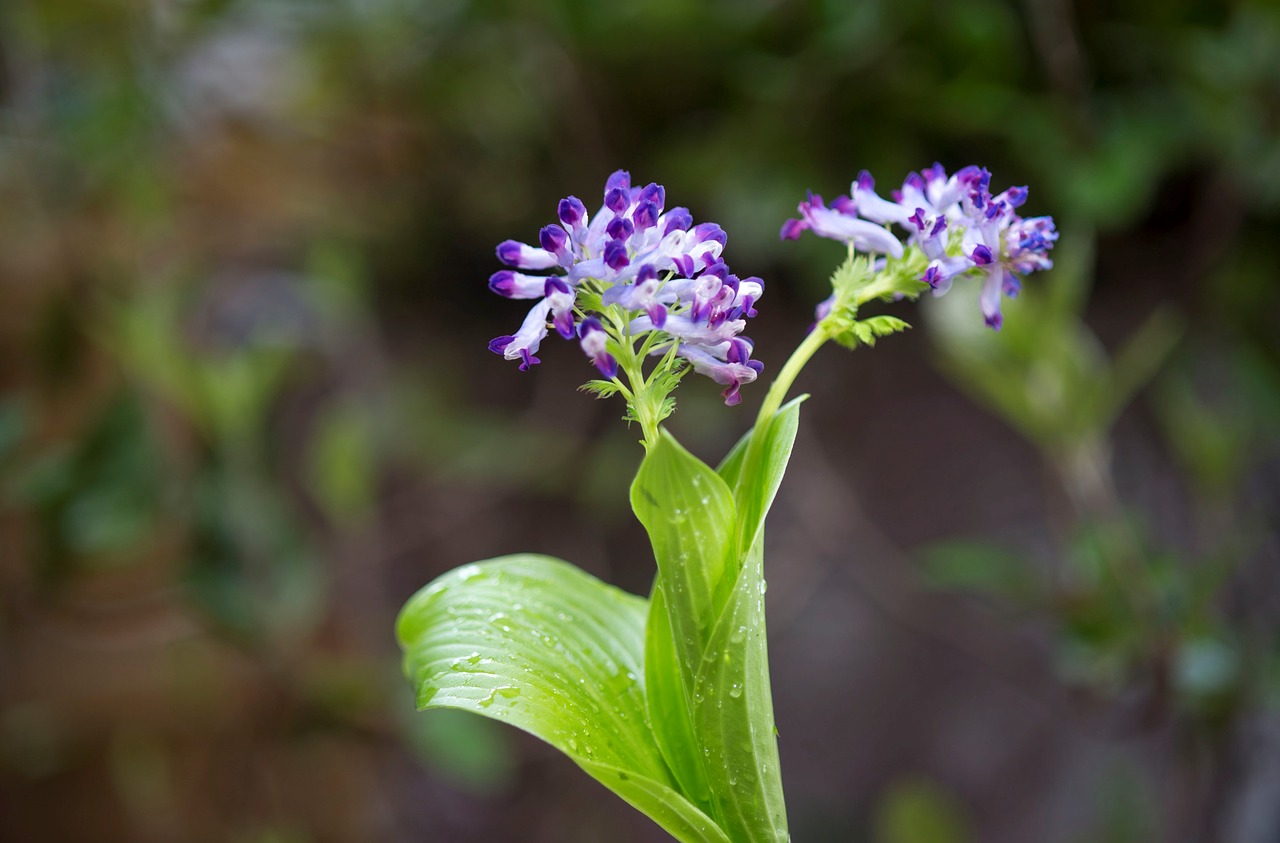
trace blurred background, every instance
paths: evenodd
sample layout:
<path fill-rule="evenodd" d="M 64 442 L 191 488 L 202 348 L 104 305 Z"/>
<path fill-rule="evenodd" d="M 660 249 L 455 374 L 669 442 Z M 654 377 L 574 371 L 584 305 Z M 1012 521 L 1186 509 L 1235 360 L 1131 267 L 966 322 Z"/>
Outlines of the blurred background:
<path fill-rule="evenodd" d="M 929 163 L 988 165 L 996 187 L 1030 185 L 1028 212 L 1058 219 L 1058 269 L 1030 278 L 999 336 L 985 330 L 970 291 L 889 309 L 917 327 L 868 351 L 824 350 L 799 384 L 814 395 L 770 527 L 767 561 L 773 682 L 794 840 L 891 842 L 1280 841 L 1280 9 L 1265 0 L 859 0 L 632 0 L 7 0 L 0 10 L 0 838 L 16 842 L 663 841 L 664 834 L 539 741 L 468 715 L 414 713 L 391 630 L 396 611 L 414 590 L 456 564 L 523 549 L 555 554 L 635 593 L 648 590 L 653 562 L 625 494 L 642 452 L 620 406 L 574 391 L 591 370 L 575 346 L 549 339 L 537 370 L 523 374 L 484 347 L 519 324 L 524 309 L 486 291 L 499 240 L 532 240 L 567 193 L 596 208 L 605 177 L 619 166 L 729 231 L 727 262 L 768 285 L 752 332 L 758 357 L 776 368 L 803 334 L 843 250 L 829 241 L 778 242 L 778 229 L 808 189 L 833 197 L 865 166 L 886 189 Z M 713 464 L 749 425 L 763 388 L 726 410 L 714 385 L 689 378 L 670 428 Z"/>

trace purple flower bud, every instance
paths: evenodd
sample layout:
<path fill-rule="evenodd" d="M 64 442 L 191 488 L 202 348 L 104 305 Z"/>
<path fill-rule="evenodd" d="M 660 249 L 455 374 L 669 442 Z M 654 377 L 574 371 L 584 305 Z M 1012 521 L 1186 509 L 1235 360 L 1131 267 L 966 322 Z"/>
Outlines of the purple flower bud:
<path fill-rule="evenodd" d="M 546 279 L 542 277 L 531 276 L 509 270 L 502 270 L 492 275 L 489 282 L 489 288 L 494 292 L 505 297 L 515 299 L 528 299 L 539 298 L 545 295 L 544 290 Z"/>
<path fill-rule="evenodd" d="M 649 202 L 655 204 L 660 211 L 665 203 L 665 188 L 661 185 L 650 183 L 640 192 L 639 199 L 641 203 Z"/>
<path fill-rule="evenodd" d="M 607 208 L 617 214 L 623 213 L 630 203 L 630 196 L 628 190 L 620 188 L 615 188 L 610 190 L 606 193 L 604 203 Z"/>
<path fill-rule="evenodd" d="M 670 210 L 664 216 L 665 221 L 664 228 L 662 233 L 664 237 L 674 231 L 687 231 L 693 224 L 691 215 L 687 209 L 682 207 L 678 207 Z"/>
<path fill-rule="evenodd" d="M 625 244 L 621 239 L 614 239 L 607 242 L 604 249 L 603 256 L 605 264 L 612 269 L 616 270 L 620 270 L 629 264 L 629 258 Z"/>
<path fill-rule="evenodd" d="M 641 201 L 637 206 L 631 217 L 635 225 L 635 229 L 642 232 L 656 225 L 657 220 L 659 213 L 659 206 L 651 201 Z"/>
<path fill-rule="evenodd" d="M 610 175 L 606 183 L 605 189 L 606 193 L 615 189 L 620 189 L 625 191 L 629 191 L 631 186 L 630 175 L 628 171 L 619 169 Z"/>
<path fill-rule="evenodd" d="M 560 200 L 558 207 L 558 217 L 563 224 L 571 229 L 577 226 L 586 216 L 586 208 L 580 200 L 573 196 L 570 196 Z"/>
<path fill-rule="evenodd" d="M 566 231 L 559 225 L 552 224 L 543 227 L 539 233 L 539 241 L 544 250 L 559 255 L 565 248 L 568 238 Z"/>
<path fill-rule="evenodd" d="M 558 265 L 558 260 L 556 255 L 545 249 L 537 248 L 512 240 L 507 240 L 498 245 L 496 252 L 498 259 L 505 264 L 522 269 L 531 269 L 536 270 L 545 269 Z"/>
<path fill-rule="evenodd" d="M 606 227 L 606 234 L 615 240 L 623 241 L 630 237 L 634 231 L 634 227 L 631 221 L 626 218 L 621 216 L 612 218 Z"/>
<path fill-rule="evenodd" d="M 971 258 L 977 266 L 984 266 L 992 263 L 994 259 L 991 249 L 985 245 L 980 244 L 975 246 L 971 254 Z"/>
<path fill-rule="evenodd" d="M 655 267 L 651 264 L 647 263 L 640 267 L 637 274 L 636 283 L 641 284 L 648 281 L 656 280 L 657 274 Z"/>

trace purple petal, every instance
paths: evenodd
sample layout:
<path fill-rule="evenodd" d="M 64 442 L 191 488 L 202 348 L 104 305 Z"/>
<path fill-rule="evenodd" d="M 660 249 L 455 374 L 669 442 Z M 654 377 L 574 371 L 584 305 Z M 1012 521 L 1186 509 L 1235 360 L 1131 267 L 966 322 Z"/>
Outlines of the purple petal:
<path fill-rule="evenodd" d="M 686 231 L 693 225 L 692 217 L 686 208 L 680 207 L 672 209 L 666 213 L 664 229 L 662 233 L 664 237 L 675 230 Z"/>
<path fill-rule="evenodd" d="M 661 185 L 650 183 L 641 192 L 639 198 L 641 203 L 649 202 L 654 204 L 660 209 L 665 205 L 665 188 Z"/>
<path fill-rule="evenodd" d="M 619 270 L 625 267 L 630 263 L 625 244 L 621 240 L 613 239 L 608 242 L 605 246 L 603 254 L 604 260 L 606 265 L 615 270 Z"/>
<path fill-rule="evenodd" d="M 798 239 L 801 233 L 809 228 L 809 222 L 799 219 L 788 219 L 783 225 L 780 232 L 780 238 L 786 240 L 793 240 Z"/>
<path fill-rule="evenodd" d="M 611 219 L 606 228 L 606 234 L 615 240 L 625 240 L 631 236 L 635 229 L 631 221 L 624 217 L 618 216 Z"/>
<path fill-rule="evenodd" d="M 572 195 L 560 200 L 558 207 L 558 216 L 562 223 L 571 228 L 577 225 L 586 215 L 586 209 L 582 202 Z"/>
<path fill-rule="evenodd" d="M 614 189 L 620 189 L 625 191 L 629 191 L 631 186 L 630 173 L 625 170 L 619 169 L 610 175 L 606 183 L 605 190 L 607 192 Z"/>

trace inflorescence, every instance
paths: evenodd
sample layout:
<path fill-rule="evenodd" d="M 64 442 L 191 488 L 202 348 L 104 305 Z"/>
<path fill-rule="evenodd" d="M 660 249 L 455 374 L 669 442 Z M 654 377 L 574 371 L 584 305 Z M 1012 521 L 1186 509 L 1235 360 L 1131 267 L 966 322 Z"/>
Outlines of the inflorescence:
<path fill-rule="evenodd" d="M 659 381 L 655 375 L 646 380 L 638 367 L 645 356 L 660 356 L 677 377 L 690 367 L 726 387 L 723 393 L 727 405 L 739 403 L 739 386 L 754 381 L 764 366 L 751 358 L 752 343 L 740 334 L 764 290 L 760 278 L 738 279 L 720 258 L 727 236 L 715 222 L 695 225 L 687 207 L 664 209 L 665 188 L 656 184 L 632 188 L 629 172 L 618 170 L 606 181 L 603 206 L 592 216 L 575 196 L 559 201 L 558 222 L 541 228 L 538 247 L 508 240 L 497 246 L 497 258 L 511 268 L 492 275 L 489 288 L 506 298 L 536 300 L 517 333 L 492 339 L 489 348 L 527 369 L 540 361 L 535 355 L 552 326 L 564 339 L 575 339 L 603 377 L 617 385 L 633 404 L 644 388 Z M 627 390 L 619 379 L 620 362 L 632 388 Z M 547 271 L 553 274 L 531 276 L 523 271 Z"/>
<path fill-rule="evenodd" d="M 871 255 L 876 269 L 882 269 L 887 259 L 902 260 L 912 248 L 921 251 L 928 266 L 918 278 L 939 296 L 949 290 L 955 277 L 971 272 L 984 278 L 980 301 L 986 324 L 998 330 L 1002 323 L 1001 296 L 1015 297 L 1021 289 L 1020 276 L 1053 266 L 1048 254 L 1058 237 L 1051 216 L 1023 218 L 1015 211 L 1027 200 L 1027 187 L 1012 187 L 994 196 L 990 191 L 990 172 L 971 165 L 948 177 L 943 167 L 936 163 L 930 168 L 909 175 L 891 201 L 876 195 L 872 176 L 864 170 L 851 186 L 851 196 L 840 196 L 827 207 L 822 198 L 811 193 L 798 207 L 801 218 L 788 220 L 781 229 L 783 239 L 796 239 L 804 230 L 849 244 L 850 248 Z M 892 223 L 907 231 L 906 244 L 890 229 Z M 818 307 L 820 320 L 831 307 L 831 299 Z"/>

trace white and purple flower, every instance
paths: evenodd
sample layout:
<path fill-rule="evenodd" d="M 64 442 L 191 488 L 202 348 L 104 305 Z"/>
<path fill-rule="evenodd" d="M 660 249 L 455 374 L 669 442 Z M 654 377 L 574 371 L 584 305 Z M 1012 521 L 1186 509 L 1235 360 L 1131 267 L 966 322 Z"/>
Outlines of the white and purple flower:
<path fill-rule="evenodd" d="M 725 403 L 738 403 L 738 387 L 755 379 L 762 365 L 749 359 L 751 343 L 738 337 L 764 291 L 760 278 L 738 279 L 720 259 L 728 237 L 717 223 L 695 224 L 687 207 L 665 209 L 665 188 L 656 184 L 633 188 L 628 172 L 619 169 L 606 180 L 602 207 L 592 216 L 580 200 L 570 195 L 557 204 L 558 222 L 541 228 L 536 246 L 509 240 L 497 246 L 497 258 L 509 267 L 490 277 L 490 290 L 510 299 L 537 299 L 518 332 L 492 340 L 489 348 L 507 359 L 519 360 L 522 371 L 539 362 L 534 355 L 551 324 L 563 338 L 577 338 L 585 354 L 607 380 L 618 376 L 617 348 L 654 331 L 661 335 L 646 346 L 651 353 L 664 353 L 676 342 L 675 356 L 688 361 L 694 370 L 726 386 Z M 587 302 L 598 302 L 603 311 L 595 313 Z M 527 273 L 539 271 L 554 273 L 543 276 Z"/>
<path fill-rule="evenodd" d="M 955 278 L 968 274 L 984 277 L 980 302 L 986 323 L 997 331 L 1002 325 L 1001 301 L 1004 296 L 1015 297 L 1021 288 L 1021 276 L 1053 265 L 1048 253 L 1058 238 L 1052 217 L 1023 218 L 1015 211 L 1027 200 L 1027 187 L 1013 187 L 993 196 L 990 191 L 990 172 L 972 165 L 950 175 L 937 163 L 923 171 L 909 175 L 891 201 L 876 194 L 870 174 L 863 170 L 851 186 L 851 198 L 840 196 L 829 208 L 813 193 L 798 206 L 802 217 L 786 221 L 780 233 L 783 239 L 795 239 L 804 231 L 844 242 L 864 253 L 901 259 L 909 248 L 917 248 L 929 263 L 920 278 L 939 296 L 949 290 Z M 906 244 L 889 228 L 894 224 L 907 231 Z M 818 307 L 818 319 L 822 319 L 832 304 L 830 299 Z"/>

